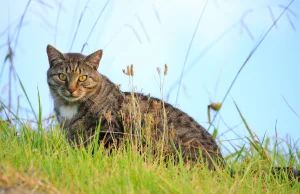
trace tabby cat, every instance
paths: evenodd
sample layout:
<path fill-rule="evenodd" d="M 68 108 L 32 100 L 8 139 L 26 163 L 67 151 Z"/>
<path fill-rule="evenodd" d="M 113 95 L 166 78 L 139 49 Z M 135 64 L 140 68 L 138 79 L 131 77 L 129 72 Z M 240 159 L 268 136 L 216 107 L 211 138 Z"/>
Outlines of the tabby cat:
<path fill-rule="evenodd" d="M 101 74 L 97 71 L 103 52 L 99 50 L 87 56 L 77 53 L 67 53 L 63 54 L 52 46 L 48 44 L 47 51 L 50 67 L 47 72 L 47 79 L 51 94 L 54 100 L 54 109 L 58 120 L 64 130 L 69 141 L 79 141 L 79 137 L 83 138 L 83 142 L 88 143 L 90 138 L 94 135 L 101 117 L 101 128 L 100 141 L 107 146 L 111 145 L 115 141 L 121 139 L 126 130 L 124 124 L 124 117 L 130 108 L 129 102 L 131 98 L 131 93 L 121 92 L 118 87 L 105 76 Z M 180 150 L 183 157 L 187 160 L 197 160 L 202 150 L 202 157 L 211 169 L 213 166 L 213 160 L 224 162 L 219 149 L 213 137 L 200 125 L 190 116 L 178 109 L 167 103 L 164 103 L 166 116 L 165 123 L 161 111 L 162 104 L 160 100 L 140 94 L 136 93 L 135 96 L 137 98 L 140 115 L 146 119 L 151 117 L 156 129 L 154 130 L 152 139 L 158 139 L 163 136 L 163 131 L 168 129 L 170 141 L 169 152 Z M 105 117 L 104 114 L 110 114 Z"/>
<path fill-rule="evenodd" d="M 136 100 L 132 103 L 132 93 L 121 92 L 118 86 L 111 82 L 108 78 L 97 71 L 103 52 L 99 50 L 87 56 L 77 53 L 67 53 L 63 54 L 52 46 L 48 44 L 47 51 L 50 67 L 47 72 L 47 79 L 51 94 L 54 100 L 54 108 L 57 118 L 65 133 L 67 138 L 71 142 L 77 142 L 82 141 L 87 145 L 94 136 L 95 132 L 100 121 L 101 121 L 101 132 L 99 138 L 99 142 L 101 142 L 107 147 L 122 139 L 128 132 L 128 128 L 133 125 L 131 121 L 134 120 L 131 107 L 137 105 L 139 111 L 135 115 L 141 119 L 140 126 L 134 127 L 145 129 L 144 133 L 150 132 L 154 145 L 163 137 L 169 137 L 167 153 L 173 154 L 180 153 L 185 161 L 197 161 L 199 158 L 207 164 L 210 169 L 214 169 L 216 164 L 224 168 L 225 162 L 213 137 L 200 125 L 190 116 L 178 109 L 167 103 L 162 103 L 161 100 L 137 93 L 134 94 Z M 294 178 L 300 175 L 299 171 L 294 171 Z M 148 127 L 150 122 L 152 127 Z"/>

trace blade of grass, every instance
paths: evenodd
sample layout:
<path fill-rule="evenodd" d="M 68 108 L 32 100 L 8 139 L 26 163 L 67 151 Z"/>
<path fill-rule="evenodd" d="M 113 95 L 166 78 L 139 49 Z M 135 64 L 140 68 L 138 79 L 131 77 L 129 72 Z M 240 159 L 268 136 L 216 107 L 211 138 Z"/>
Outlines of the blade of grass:
<path fill-rule="evenodd" d="M 273 156 L 274 160 L 275 160 L 278 154 L 278 140 L 277 125 L 277 121 L 276 119 L 275 128 L 275 136 L 276 134 L 275 139 L 275 143 L 274 147 Z"/>
<path fill-rule="evenodd" d="M 38 130 L 41 131 L 42 131 L 42 108 L 40 100 L 40 95 L 39 90 L 37 87 L 38 97 L 38 108 L 39 106 L 38 115 L 38 122 L 37 120 L 38 124 Z"/>
<path fill-rule="evenodd" d="M 59 9 L 57 14 L 55 26 L 54 41 L 54 45 L 56 46 L 57 32 L 58 28 L 58 24 L 59 20 L 62 7 L 62 4 L 63 0 L 61 0 L 59 4 Z"/>
<path fill-rule="evenodd" d="M 90 0 L 87 0 L 86 4 L 82 12 L 81 13 L 80 17 L 78 21 L 74 36 L 73 37 L 69 51 L 71 51 L 76 37 L 77 35 L 77 33 L 79 29 L 82 19 L 87 8 Z"/>
<path fill-rule="evenodd" d="M 149 43 L 151 43 L 150 37 L 149 34 L 148 34 L 144 24 L 141 19 L 137 14 L 136 17 L 143 30 L 146 37 Z"/>
<path fill-rule="evenodd" d="M 243 152 L 245 149 L 245 145 L 243 145 L 243 147 L 238 151 L 232 154 L 231 153 L 231 157 L 237 156 L 236 157 L 232 163 L 236 163 L 240 157 L 241 157 Z"/>
<path fill-rule="evenodd" d="M 207 5 L 209 1 L 210 0 L 207 0 L 204 6 L 204 8 L 203 8 L 198 20 L 196 27 L 192 36 L 192 38 L 189 45 L 187 53 L 185 59 L 182 69 L 181 74 L 179 80 L 177 93 L 176 98 L 175 104 L 179 103 L 178 102 L 179 95 L 182 81 L 183 76 L 186 64 L 190 51 L 194 38 L 198 29 L 198 27 L 199 25 L 205 10 L 206 10 Z"/>
<path fill-rule="evenodd" d="M 237 105 L 235 101 L 233 101 L 237 110 L 238 110 L 238 112 L 245 126 L 253 141 L 255 141 L 255 138 L 253 134 L 246 121 Z"/>
<path fill-rule="evenodd" d="M 239 152 L 238 151 L 237 156 L 235 160 L 236 161 L 240 158 L 242 154 L 245 149 L 245 145 L 243 145 L 243 146 Z"/>
<path fill-rule="evenodd" d="M 27 4 L 21 17 L 18 27 L 18 29 L 16 37 L 15 45 L 14 50 L 16 50 L 18 43 L 18 41 L 20 33 L 22 26 L 23 21 L 27 12 L 29 6 L 31 2 L 31 0 L 29 0 L 27 3 Z"/>
<path fill-rule="evenodd" d="M 300 117 L 295 110 L 291 107 L 287 101 L 284 96 L 282 96 L 284 100 L 288 106 L 296 116 L 300 119 Z"/>
<path fill-rule="evenodd" d="M 94 24 L 93 25 L 93 26 L 88 36 L 86 41 L 84 42 L 87 43 L 88 43 L 89 39 L 91 35 L 94 30 L 94 29 L 103 13 L 107 6 L 110 0 L 107 0 L 107 1 L 103 8 L 99 14 Z M 83 51 L 82 49 L 81 53 Z M 84 47 L 83 48 L 84 50 Z"/>
<path fill-rule="evenodd" d="M 17 76 L 19 81 L 19 83 L 21 87 L 22 91 L 23 91 L 30 106 L 32 112 L 35 117 L 35 118 L 38 123 L 38 118 L 34 110 L 30 100 L 28 96 L 24 86 L 20 78 L 18 77 L 20 76 Z"/>
<path fill-rule="evenodd" d="M 270 159 L 268 155 L 264 149 L 261 143 L 255 138 L 257 136 L 255 135 L 254 135 L 252 131 L 249 127 L 245 119 L 237 105 L 235 101 L 234 102 L 234 103 L 244 124 L 247 130 L 250 135 L 251 139 L 247 137 L 246 137 L 250 143 L 254 147 L 256 151 L 260 153 L 262 157 L 266 159 L 268 161 L 270 161 Z"/>
<path fill-rule="evenodd" d="M 1 100 L 0 102 L 2 106 L 3 107 L 9 111 L 15 118 L 18 122 L 24 125 L 24 124 L 14 112 L 10 110 L 10 108 L 5 105 Z"/>

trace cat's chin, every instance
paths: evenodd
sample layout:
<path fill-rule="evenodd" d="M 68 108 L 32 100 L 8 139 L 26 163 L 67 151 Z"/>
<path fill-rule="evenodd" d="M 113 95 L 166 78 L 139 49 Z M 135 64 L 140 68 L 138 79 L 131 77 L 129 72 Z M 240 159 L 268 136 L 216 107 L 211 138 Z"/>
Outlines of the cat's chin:
<path fill-rule="evenodd" d="M 65 100 L 69 102 L 75 102 L 81 99 L 81 96 L 77 97 L 71 96 L 69 97 L 63 96 L 64 100 Z"/>

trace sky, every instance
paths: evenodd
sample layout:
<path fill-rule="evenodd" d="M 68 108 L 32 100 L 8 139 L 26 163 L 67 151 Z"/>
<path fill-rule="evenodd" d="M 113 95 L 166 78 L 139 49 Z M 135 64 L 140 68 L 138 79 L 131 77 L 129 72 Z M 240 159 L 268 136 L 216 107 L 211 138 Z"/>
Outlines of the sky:
<path fill-rule="evenodd" d="M 53 114 L 53 104 L 46 80 L 46 73 L 49 66 L 46 51 L 47 44 L 51 44 L 62 52 L 81 52 L 86 55 L 103 48 L 103 56 L 98 71 L 107 76 L 116 84 L 121 84 L 121 90 L 130 91 L 129 79 L 121 72 L 127 65 L 134 64 L 135 73 L 134 84 L 136 90 L 162 99 L 157 67 L 163 69 L 166 63 L 170 69 L 164 79 L 163 90 L 163 99 L 189 114 L 203 126 L 208 128 L 207 106 L 211 103 L 221 102 L 234 78 L 242 65 L 258 42 L 290 1 L 284 0 L 185 0 L 126 0 L 110 0 L 106 1 L 92 0 L 31 0 L 23 18 L 22 26 L 17 37 L 19 23 L 28 1 L 15 0 L 7 1 L 1 0 L 0 15 L 0 60 L 4 61 L 8 51 L 7 43 L 10 39 L 14 54 L 13 61 L 17 73 L 24 85 L 35 110 L 38 111 L 38 89 L 44 117 Z M 295 0 L 256 50 L 240 74 L 229 93 L 214 124 L 219 129 L 219 140 L 226 144 L 229 140 L 247 136 L 247 131 L 235 106 L 235 101 L 250 127 L 262 140 L 265 134 L 269 137 L 274 137 L 276 127 L 279 138 L 289 139 L 299 147 L 300 129 L 300 119 L 293 111 L 300 115 L 300 92 L 299 88 L 300 74 L 300 1 Z M 8 103 L 8 79 L 9 63 L 0 63 L 2 72 L 0 79 L 1 102 Z M 16 109 L 18 95 L 23 108 L 30 109 L 19 85 L 16 81 L 13 85 L 13 108 Z M 232 145 L 243 145 L 243 140 L 231 140 Z M 178 81 L 184 71 L 178 96 Z M 24 117 L 33 117 L 24 113 Z M 211 111 L 211 119 L 215 112 Z M 196 26 L 201 16 L 198 28 Z"/>

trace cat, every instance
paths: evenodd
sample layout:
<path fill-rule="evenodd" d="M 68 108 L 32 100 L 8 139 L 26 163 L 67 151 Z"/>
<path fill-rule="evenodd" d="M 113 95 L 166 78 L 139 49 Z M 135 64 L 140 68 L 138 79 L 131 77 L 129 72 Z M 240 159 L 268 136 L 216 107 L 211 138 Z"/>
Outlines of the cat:
<path fill-rule="evenodd" d="M 130 107 L 131 92 L 121 92 L 117 86 L 105 76 L 101 74 L 97 71 L 103 52 L 99 50 L 87 56 L 77 53 L 67 53 L 63 54 L 52 46 L 48 44 L 47 49 L 48 58 L 50 66 L 47 72 L 47 79 L 51 94 L 54 100 L 54 110 L 58 120 L 65 132 L 68 140 L 78 142 L 80 137 L 83 137 L 83 142 L 88 143 L 88 139 L 93 136 L 101 118 L 101 127 L 100 141 L 108 146 L 114 142 L 114 140 L 122 139 L 124 132 L 125 134 L 124 121 L 120 112 L 124 116 Z M 176 154 L 176 150 L 180 150 L 184 159 L 189 160 L 197 160 L 200 155 L 200 150 L 203 159 L 208 164 L 209 168 L 213 168 L 215 162 L 225 164 L 219 148 L 214 138 L 200 125 L 191 117 L 187 114 L 167 103 L 164 104 L 166 115 L 166 123 L 164 123 L 163 114 L 161 110 L 162 102 L 158 99 L 140 94 L 136 92 L 135 96 L 137 100 L 140 113 L 146 118 L 151 116 L 156 129 L 152 134 L 158 138 L 163 136 L 164 125 L 167 125 L 164 130 L 168 130 L 169 138 L 172 139 L 173 145 L 168 148 Z M 102 115 L 109 113 L 109 119 Z"/>
<path fill-rule="evenodd" d="M 128 132 L 128 128 L 133 125 L 132 121 L 139 117 L 141 121 L 136 128 L 144 128 L 144 133 L 150 132 L 154 145 L 163 137 L 168 137 L 167 144 L 168 144 L 166 153 L 174 154 L 180 153 L 184 161 L 199 161 L 199 157 L 207 165 L 209 169 L 213 169 L 217 166 L 221 168 L 225 167 L 226 163 L 214 138 L 199 124 L 189 115 L 167 103 L 155 98 L 138 93 L 121 92 L 118 86 L 108 78 L 97 71 L 103 52 L 99 50 L 87 56 L 77 53 L 62 53 L 52 46 L 48 44 L 47 53 L 50 67 L 47 72 L 47 79 L 51 94 L 54 100 L 54 110 L 61 126 L 64 131 L 69 142 L 74 142 L 79 143 L 81 139 L 86 146 L 95 134 L 100 121 L 101 132 L 98 140 L 107 147 L 121 140 Z M 291 177 L 298 177 L 299 181 L 300 172 L 294 169 Z M 132 114 L 132 106 L 137 106 L 138 113 Z M 282 168 L 274 167 L 276 172 Z M 146 127 L 150 122 L 152 127 Z"/>

